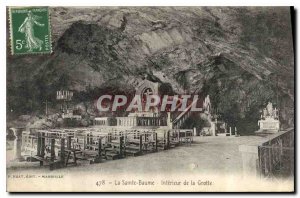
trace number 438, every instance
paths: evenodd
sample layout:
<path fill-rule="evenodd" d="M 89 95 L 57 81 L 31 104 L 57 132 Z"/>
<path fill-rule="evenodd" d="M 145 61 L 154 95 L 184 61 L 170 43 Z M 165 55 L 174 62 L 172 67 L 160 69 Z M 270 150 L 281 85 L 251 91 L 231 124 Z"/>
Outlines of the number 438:
<path fill-rule="evenodd" d="M 25 40 L 16 40 L 16 48 L 17 50 L 21 50 L 22 49 L 24 44 L 25 44 Z"/>

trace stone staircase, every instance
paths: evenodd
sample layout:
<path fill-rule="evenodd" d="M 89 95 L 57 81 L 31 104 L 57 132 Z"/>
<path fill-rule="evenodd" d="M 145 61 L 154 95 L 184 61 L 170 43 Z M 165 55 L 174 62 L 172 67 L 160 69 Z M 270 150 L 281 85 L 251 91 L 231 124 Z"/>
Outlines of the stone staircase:
<path fill-rule="evenodd" d="M 192 114 L 192 113 L 191 109 L 195 102 L 196 104 L 197 102 L 198 101 L 193 101 L 186 109 L 178 114 L 173 114 L 175 115 L 171 116 L 176 118 L 172 119 L 172 127 L 173 129 L 177 129 L 181 128 L 184 123 Z"/>

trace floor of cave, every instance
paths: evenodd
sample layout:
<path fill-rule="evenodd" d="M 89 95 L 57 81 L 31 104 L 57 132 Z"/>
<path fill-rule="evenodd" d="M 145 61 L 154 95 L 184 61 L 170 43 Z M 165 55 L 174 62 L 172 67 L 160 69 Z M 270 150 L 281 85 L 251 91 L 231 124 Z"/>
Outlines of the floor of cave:
<path fill-rule="evenodd" d="M 49 167 L 45 166 L 40 167 L 38 162 L 12 162 L 13 151 L 8 149 L 6 158 L 7 162 L 7 173 L 25 173 L 30 172 L 39 173 L 43 173 L 47 172 L 52 173 L 75 173 L 79 171 L 96 171 L 97 173 L 106 172 L 113 174 L 132 173 L 136 174 L 145 173 L 156 173 L 158 172 L 167 174 L 182 173 L 224 173 L 237 173 L 242 171 L 242 161 L 241 154 L 238 149 L 239 145 L 246 144 L 253 141 L 259 140 L 263 137 L 255 136 L 225 137 L 216 137 L 194 137 L 194 142 L 190 145 L 182 145 L 168 150 L 145 154 L 141 156 L 133 157 L 127 157 L 123 159 L 115 160 L 108 160 L 101 163 L 91 165 L 86 162 L 82 161 L 76 166 L 70 166 L 66 168 L 58 169 L 50 172 Z"/>

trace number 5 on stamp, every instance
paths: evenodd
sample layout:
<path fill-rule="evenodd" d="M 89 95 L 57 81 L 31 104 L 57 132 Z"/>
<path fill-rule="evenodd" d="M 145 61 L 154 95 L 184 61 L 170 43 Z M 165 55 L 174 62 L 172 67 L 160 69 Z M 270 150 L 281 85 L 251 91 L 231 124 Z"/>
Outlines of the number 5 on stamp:
<path fill-rule="evenodd" d="M 11 51 L 13 55 L 18 54 L 37 54 L 50 53 L 52 52 L 51 41 L 51 35 L 49 19 L 49 12 L 48 7 L 9 7 L 10 15 L 10 31 L 11 47 Z"/>

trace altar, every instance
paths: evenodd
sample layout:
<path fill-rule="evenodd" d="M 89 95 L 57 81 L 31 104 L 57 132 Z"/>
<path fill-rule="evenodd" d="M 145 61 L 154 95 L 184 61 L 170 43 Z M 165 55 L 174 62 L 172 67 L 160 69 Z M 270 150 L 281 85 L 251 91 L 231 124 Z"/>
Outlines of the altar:
<path fill-rule="evenodd" d="M 277 107 L 273 108 L 273 105 L 270 101 L 267 106 L 267 107 L 262 110 L 261 118 L 262 119 L 258 121 L 258 126 L 261 128 L 255 133 L 275 133 L 279 132 L 280 129 L 279 114 Z"/>

